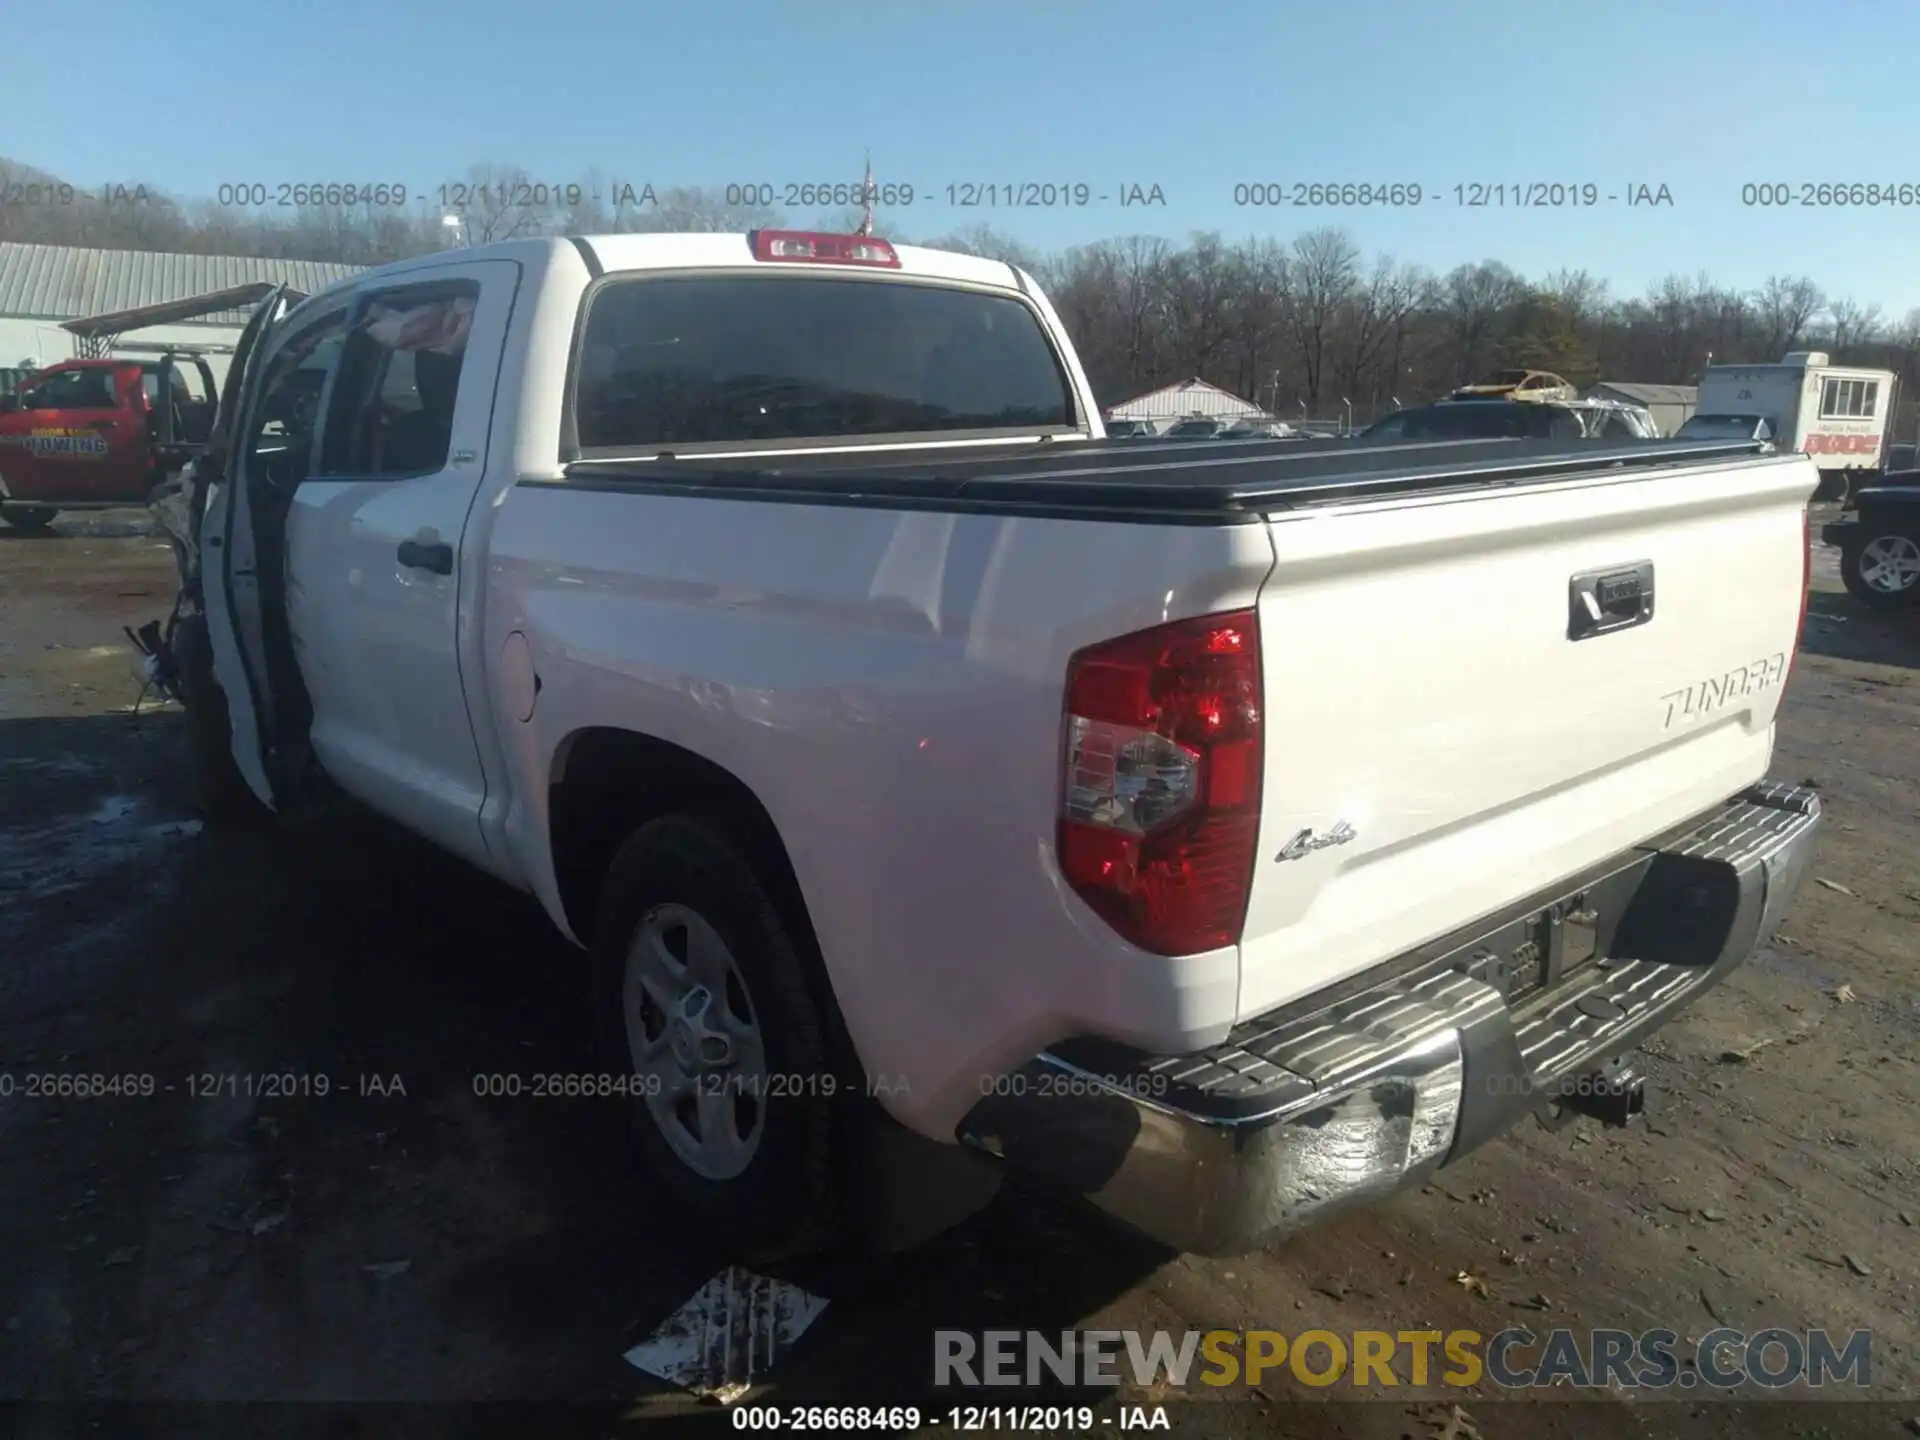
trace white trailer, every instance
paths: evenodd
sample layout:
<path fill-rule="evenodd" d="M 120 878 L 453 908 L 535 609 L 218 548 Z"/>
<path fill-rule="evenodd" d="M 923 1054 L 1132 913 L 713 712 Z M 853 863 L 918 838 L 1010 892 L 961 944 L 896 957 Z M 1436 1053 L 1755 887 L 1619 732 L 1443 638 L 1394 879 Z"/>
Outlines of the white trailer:
<path fill-rule="evenodd" d="M 1787 354 L 1779 364 L 1709 366 L 1700 383 L 1696 416 L 1758 416 L 1770 422 L 1776 444 L 1783 451 L 1796 451 L 1813 457 L 1823 476 L 1822 491 L 1845 490 L 1866 482 L 1883 470 L 1898 377 L 1892 371 L 1832 365 L 1826 352 L 1806 351 Z"/>

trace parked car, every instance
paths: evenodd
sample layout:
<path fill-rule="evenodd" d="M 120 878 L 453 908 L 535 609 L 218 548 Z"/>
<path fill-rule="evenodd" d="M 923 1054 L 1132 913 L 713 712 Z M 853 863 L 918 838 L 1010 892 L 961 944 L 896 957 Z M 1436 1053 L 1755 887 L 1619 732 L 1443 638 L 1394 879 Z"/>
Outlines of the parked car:
<path fill-rule="evenodd" d="M 1772 422 L 1764 416 L 1753 413 L 1731 414 L 1706 414 L 1696 413 L 1683 423 L 1673 438 L 1687 440 L 1737 439 L 1771 443 L 1775 437 Z"/>
<path fill-rule="evenodd" d="M 1196 416 L 1179 420 L 1162 433 L 1162 438 L 1173 440 L 1202 439 L 1218 438 L 1228 427 L 1231 422 L 1216 417 Z"/>
<path fill-rule="evenodd" d="M 1536 439 L 1659 439 L 1656 424 L 1646 409 L 1618 402 L 1580 400 L 1560 402 L 1472 399 L 1443 401 L 1393 412 L 1359 433 L 1360 440 L 1378 443 L 1401 443 L 1447 439 L 1531 438 Z"/>
<path fill-rule="evenodd" d="M 1364 443 L 1409 443 L 1426 441 L 1505 438 L 1586 439 L 1586 424 L 1574 411 L 1562 405 L 1504 400 L 1477 400 L 1437 403 L 1395 411 L 1361 431 L 1358 437 Z"/>
<path fill-rule="evenodd" d="M 1876 609 L 1898 611 L 1920 604 L 1920 469 L 1886 474 L 1879 483 L 1856 492 L 1852 513 L 1822 527 L 1822 538 L 1841 550 L 1841 577 L 1850 594 Z"/>
<path fill-rule="evenodd" d="M 1453 390 L 1451 399 L 1502 398 L 1526 402 L 1555 401 L 1570 401 L 1577 398 L 1577 388 L 1562 377 L 1550 372 L 1526 369 L 1512 369 L 1496 372 L 1480 381 Z"/>
<path fill-rule="evenodd" d="M 161 480 L 180 466 L 209 433 L 214 412 L 212 372 L 202 357 L 184 352 L 164 354 L 156 360 L 90 359 L 62 361 L 35 372 L 23 387 L 0 397 L 0 520 L 18 530 L 44 531 L 60 511 L 145 503 Z M 198 387 L 189 383 L 182 361 L 196 367 Z"/>
<path fill-rule="evenodd" d="M 1253 420 L 1241 420 L 1230 423 L 1218 432 L 1218 439 L 1253 439 L 1296 438 L 1298 432 L 1285 422 Z"/>
<path fill-rule="evenodd" d="M 1009 1171 L 1061 1186 L 1176 1249 L 1233 1254 L 1414 1183 L 1545 1105 L 1626 1123 L 1644 1092 L 1618 1059 L 1742 962 L 1790 906 L 1822 817 L 1812 791 L 1767 782 L 1777 708 L 1801 629 L 1812 463 L 1803 457 L 1564 444 L 1147 451 L 1107 441 L 1081 361 L 1033 277 L 1000 262 L 851 236 L 770 231 L 515 240 L 372 268 L 295 307 L 270 297 L 238 343 L 213 443 L 169 494 L 192 532 L 176 620 L 155 650 L 157 674 L 183 701 L 208 811 L 285 816 L 343 793 L 525 892 L 592 958 L 601 1050 L 575 1067 L 628 1115 L 656 1174 L 710 1240 L 743 1257 L 810 1251 L 903 1213 L 897 1245 L 975 1210 Z"/>
<path fill-rule="evenodd" d="M 1152 422 L 1143 420 L 1110 420 L 1104 423 L 1108 438 L 1117 439 L 1136 439 L 1149 438 L 1155 435 L 1156 431 Z"/>
<path fill-rule="evenodd" d="M 1563 403 L 1583 420 L 1589 438 L 1647 440 L 1662 438 L 1658 424 L 1648 407 L 1625 402 L 1596 399 L 1577 399 Z"/>

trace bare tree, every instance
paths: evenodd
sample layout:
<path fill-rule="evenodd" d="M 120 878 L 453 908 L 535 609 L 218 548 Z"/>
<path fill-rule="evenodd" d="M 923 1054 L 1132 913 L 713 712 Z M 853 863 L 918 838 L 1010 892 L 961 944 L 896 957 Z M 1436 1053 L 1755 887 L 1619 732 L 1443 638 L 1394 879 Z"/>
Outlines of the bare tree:
<path fill-rule="evenodd" d="M 652 202 L 633 207 L 633 213 L 623 217 L 622 230 L 645 233 L 688 232 L 717 233 L 740 232 L 763 228 L 781 228 L 785 219 L 778 210 L 766 206 L 730 204 L 721 188 L 670 187 L 653 196 Z"/>
<path fill-rule="evenodd" d="M 1354 289 L 1341 314 L 1336 336 L 1342 357 L 1341 375 L 1347 395 L 1357 397 L 1364 388 L 1363 377 L 1373 375 L 1373 393 L 1368 396 L 1368 411 L 1377 409 L 1380 391 L 1391 397 L 1398 377 L 1391 372 L 1380 374 L 1380 360 L 1403 322 L 1420 300 L 1422 285 L 1419 273 L 1401 268 L 1391 257 L 1379 256 L 1368 279 Z"/>
<path fill-rule="evenodd" d="M 1809 278 L 1776 276 L 1769 278 L 1754 295 L 1753 304 L 1770 359 L 1777 360 L 1798 344 L 1810 320 L 1822 307 L 1824 298 L 1818 285 Z"/>
<path fill-rule="evenodd" d="M 1309 408 L 1318 413 L 1325 376 L 1326 351 L 1333 325 L 1351 300 L 1357 281 L 1360 252 L 1352 237 L 1342 230 L 1327 228 L 1314 231 L 1295 239 L 1290 260 L 1286 307 L 1287 323 L 1301 361 L 1305 395 Z"/>
<path fill-rule="evenodd" d="M 1284 243 L 1271 238 L 1247 241 L 1234 252 L 1235 286 L 1239 298 L 1234 310 L 1230 343 L 1236 357 L 1236 391 L 1276 412 L 1279 406 L 1280 380 L 1291 341 L 1286 327 L 1289 286 L 1289 257 Z"/>
<path fill-rule="evenodd" d="M 999 261 L 1016 266 L 1031 273 L 1042 266 L 1044 259 L 1041 253 L 1026 243 L 983 224 L 969 227 L 926 242 L 929 246 Z"/>
<path fill-rule="evenodd" d="M 1498 262 L 1489 261 L 1456 267 L 1442 283 L 1442 307 L 1454 354 L 1454 384 L 1469 383 L 1492 355 L 1503 315 L 1524 293 L 1524 285 L 1508 267 Z"/>
<path fill-rule="evenodd" d="M 471 167 L 461 179 L 445 187 L 453 209 L 464 223 L 465 242 L 473 246 L 552 233 L 561 221 L 561 213 L 552 201 L 550 186 L 536 184 L 522 167 L 485 162 Z"/>
<path fill-rule="evenodd" d="M 1217 377 L 1233 329 L 1234 273 L 1233 258 L 1217 232 L 1196 234 L 1186 251 L 1173 255 L 1163 270 L 1170 341 L 1178 368 L 1188 375 L 1211 379 Z"/>
<path fill-rule="evenodd" d="M 1832 345 L 1836 354 L 1843 355 L 1857 347 L 1873 344 L 1879 337 L 1883 324 L 1881 308 L 1878 304 L 1862 304 L 1850 297 L 1832 302 L 1829 307 L 1832 332 Z"/>

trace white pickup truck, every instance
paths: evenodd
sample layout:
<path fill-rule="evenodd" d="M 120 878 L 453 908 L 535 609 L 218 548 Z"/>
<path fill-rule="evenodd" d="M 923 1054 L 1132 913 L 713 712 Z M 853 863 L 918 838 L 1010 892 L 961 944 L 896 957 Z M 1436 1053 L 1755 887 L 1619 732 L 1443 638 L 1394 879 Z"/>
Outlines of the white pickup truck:
<path fill-rule="evenodd" d="M 1060 321 L 1029 275 L 998 262 L 850 236 L 769 232 L 513 241 L 380 267 L 297 305 L 263 304 L 230 369 L 214 445 L 187 481 L 183 595 L 157 666 L 185 703 L 209 807 L 295 810 L 340 791 L 535 897 L 596 968 L 604 1050 L 579 1068 L 629 1112 L 664 1184 L 742 1254 L 788 1253 L 840 1240 L 880 1175 L 944 1225 L 1013 1171 L 1064 1186 L 1171 1247 L 1232 1254 L 1414 1181 L 1531 1112 L 1626 1118 L 1641 1096 L 1623 1053 L 1747 957 L 1789 906 L 1821 819 L 1815 795 L 1765 779 L 1805 602 L 1810 461 L 1737 442 L 1113 443 Z"/>

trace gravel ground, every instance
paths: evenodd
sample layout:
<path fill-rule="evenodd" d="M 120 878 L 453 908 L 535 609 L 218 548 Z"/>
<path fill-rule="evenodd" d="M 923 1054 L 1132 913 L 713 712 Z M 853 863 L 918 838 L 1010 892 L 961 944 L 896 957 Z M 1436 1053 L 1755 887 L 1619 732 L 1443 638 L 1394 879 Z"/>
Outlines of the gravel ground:
<path fill-rule="evenodd" d="M 0 1067 L 13 1082 L 0 1114 L 0 1399 L 76 1406 L 10 1412 L 18 1433 L 55 1434 L 71 1415 L 120 1413 L 136 1434 L 256 1433 L 307 1433 L 321 1409 L 111 1412 L 114 1401 L 489 1402 L 486 1411 L 411 1410 L 406 1434 L 472 1434 L 517 1402 L 565 1405 L 580 1434 L 689 1418 L 691 1402 L 621 1360 L 723 1262 L 680 1236 L 607 1106 L 475 1098 L 474 1075 L 580 1070 L 588 1024 L 581 962 L 532 905 L 369 818 L 243 841 L 197 825 L 186 798 L 179 714 L 131 707 L 138 688 L 120 626 L 165 614 L 173 593 L 167 548 L 131 515 L 63 521 L 50 538 L 0 540 Z M 1772 947 L 1655 1040 L 1643 1064 L 1653 1086 L 1648 1123 L 1623 1131 L 1523 1126 L 1416 1191 L 1260 1255 L 1227 1262 L 1168 1257 L 1052 1201 L 1017 1193 L 910 1258 L 807 1277 L 832 1305 L 773 1378 L 769 1400 L 865 1404 L 919 1393 L 934 1328 L 1332 1328 L 1668 1327 L 1693 1340 L 1717 1325 L 1873 1331 L 1872 1384 L 1846 1403 L 1508 1400 L 1488 1391 L 1309 1390 L 1289 1379 L 1169 1413 L 1176 1431 L 1440 1436 L 1920 1434 L 1915 1285 L 1920 1276 L 1920 1076 L 1914 1057 L 1920 875 L 1920 625 L 1870 616 L 1841 593 L 1830 553 L 1816 543 L 1813 611 L 1782 719 L 1775 775 L 1819 787 L 1830 816 L 1814 875 Z M 27 1098 L 31 1075 L 153 1076 L 149 1097 Z M 292 1072 L 331 1077 L 331 1095 L 210 1094 L 198 1076 Z"/>

